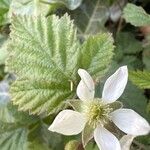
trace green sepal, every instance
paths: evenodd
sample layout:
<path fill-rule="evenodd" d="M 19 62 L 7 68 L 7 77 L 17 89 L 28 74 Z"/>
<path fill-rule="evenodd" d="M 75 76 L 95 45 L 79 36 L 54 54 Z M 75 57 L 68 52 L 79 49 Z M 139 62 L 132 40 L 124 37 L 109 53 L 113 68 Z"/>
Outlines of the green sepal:
<path fill-rule="evenodd" d="M 119 109 L 123 107 L 123 103 L 119 101 L 116 101 L 114 102 L 108 105 L 110 105 L 110 108 L 112 108 L 112 112 L 113 111 L 117 109 Z"/>
<path fill-rule="evenodd" d="M 84 149 L 88 143 L 93 137 L 94 128 L 87 123 L 83 131 L 82 132 L 82 142 Z"/>
<path fill-rule="evenodd" d="M 67 103 L 76 111 L 81 112 L 82 110 L 83 102 L 79 99 L 71 99 L 73 100 L 68 100 Z"/>

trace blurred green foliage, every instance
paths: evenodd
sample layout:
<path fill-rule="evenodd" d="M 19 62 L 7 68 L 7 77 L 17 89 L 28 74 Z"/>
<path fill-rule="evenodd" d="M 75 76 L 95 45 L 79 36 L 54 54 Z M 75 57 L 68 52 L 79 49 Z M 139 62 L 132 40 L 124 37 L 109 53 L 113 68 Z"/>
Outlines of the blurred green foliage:
<path fill-rule="evenodd" d="M 25 0 L 21 1 L 17 0 L 0 0 L 0 150 L 64 150 L 65 145 L 70 141 L 75 140 L 81 145 L 81 137 L 80 135 L 68 137 L 47 131 L 47 129 L 57 114 L 57 111 L 47 117 L 45 114 L 37 115 L 31 115 L 30 112 L 24 112 L 18 111 L 18 107 L 13 105 L 11 101 L 10 102 L 11 97 L 8 89 L 14 79 L 16 78 L 14 74 L 5 69 L 6 65 L 5 60 L 9 54 L 7 50 L 7 45 L 9 41 L 11 18 L 14 14 L 24 15 L 45 15 L 46 17 L 52 14 L 62 16 L 66 13 L 68 13 L 74 21 L 75 26 L 77 29 L 77 36 L 81 44 L 87 39 L 93 43 L 95 41 L 89 38 L 89 36 L 93 36 L 98 33 L 101 34 L 107 32 L 111 32 L 114 39 L 115 48 L 112 63 L 107 67 L 108 71 L 105 75 L 101 76 L 100 81 L 97 85 L 96 94 L 99 98 L 103 87 L 103 85 L 108 76 L 112 74 L 120 65 L 127 65 L 130 71 L 129 78 L 132 81 L 129 81 L 125 91 L 120 99 L 125 107 L 134 109 L 136 111 L 150 122 L 150 101 L 149 103 L 150 95 L 150 75 L 150 32 L 148 28 L 150 25 L 149 20 L 150 4 L 149 0 L 104 0 L 79 0 L 75 2 L 74 0 L 51 0 Z M 146 150 L 150 149 L 150 140 L 149 136 L 142 136 L 144 137 L 139 137 L 134 140 L 131 149 L 135 150 L 139 149 Z M 86 147 L 86 150 L 99 150 L 92 139 Z M 90 45 L 86 44 L 83 48 L 85 54 Z M 96 46 L 92 51 L 96 54 Z M 29 31 L 33 31 L 31 24 Z M 103 59 L 99 58 L 99 65 Z M 16 55 L 13 59 L 17 58 L 20 55 Z M 107 59 L 108 55 L 104 57 Z M 116 18 L 114 21 L 113 17 Z M 130 2 L 130 4 L 126 3 Z"/>

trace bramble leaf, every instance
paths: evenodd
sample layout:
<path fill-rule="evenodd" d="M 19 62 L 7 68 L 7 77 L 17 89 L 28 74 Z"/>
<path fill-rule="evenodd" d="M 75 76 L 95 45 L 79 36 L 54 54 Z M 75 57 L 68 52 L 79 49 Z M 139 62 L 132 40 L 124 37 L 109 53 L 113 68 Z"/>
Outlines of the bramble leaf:
<path fill-rule="evenodd" d="M 123 17 L 124 15 L 125 20 L 135 26 L 145 26 L 150 25 L 150 15 L 146 13 L 144 9 L 141 7 L 139 7 L 133 4 L 129 3 L 128 3 L 124 10 L 123 14 L 124 13 Z"/>
<path fill-rule="evenodd" d="M 81 67 L 88 70 L 95 79 L 99 79 L 106 71 L 108 67 L 111 60 L 113 54 L 112 52 L 114 48 L 113 44 L 113 40 L 110 34 L 107 33 L 103 34 L 99 34 L 94 37 L 91 37 L 80 46 L 73 23 L 67 15 L 62 16 L 64 17 L 59 18 L 54 15 L 49 17 L 40 16 L 36 17 L 26 16 L 13 16 L 11 31 L 11 40 L 8 46 L 9 54 L 9 58 L 6 65 L 9 72 L 15 73 L 17 79 L 12 85 L 10 90 L 13 103 L 18 105 L 20 110 L 28 110 L 32 114 L 37 114 L 44 113 L 48 114 L 52 113 L 61 109 L 65 100 L 72 98 L 75 94 L 75 90 L 79 80 L 79 78 L 77 74 L 77 70 Z M 71 87 L 73 83 L 73 90 Z"/>
<path fill-rule="evenodd" d="M 148 71 L 142 71 L 144 72 L 140 71 L 131 71 L 129 75 L 130 78 L 132 82 L 140 88 L 145 89 L 150 89 L 150 72 Z"/>

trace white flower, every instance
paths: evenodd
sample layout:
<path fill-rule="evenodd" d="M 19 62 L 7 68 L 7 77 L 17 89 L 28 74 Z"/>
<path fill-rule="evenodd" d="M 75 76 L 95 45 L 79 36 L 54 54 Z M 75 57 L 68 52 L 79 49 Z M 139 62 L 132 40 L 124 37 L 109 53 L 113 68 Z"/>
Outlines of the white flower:
<path fill-rule="evenodd" d="M 123 66 L 118 69 L 113 75 L 109 77 L 105 83 L 101 99 L 94 98 L 95 90 L 94 83 L 91 77 L 88 72 L 83 69 L 79 69 L 78 72 L 81 78 L 81 80 L 77 88 L 77 94 L 80 99 L 83 103 L 83 111 L 79 112 L 71 110 L 64 110 L 59 113 L 52 124 L 49 128 L 50 131 L 57 132 L 66 135 L 75 135 L 80 133 L 84 128 L 86 124 L 92 125 L 94 128 L 94 138 L 100 150 L 121 150 L 120 142 L 118 140 L 112 133 L 105 128 L 106 124 L 111 121 L 121 130 L 127 134 L 135 136 L 148 134 L 150 130 L 150 126 L 146 120 L 134 111 L 130 109 L 119 109 L 112 111 L 110 104 L 116 101 L 122 94 L 124 90 L 127 83 L 128 77 L 128 71 L 127 66 Z"/>

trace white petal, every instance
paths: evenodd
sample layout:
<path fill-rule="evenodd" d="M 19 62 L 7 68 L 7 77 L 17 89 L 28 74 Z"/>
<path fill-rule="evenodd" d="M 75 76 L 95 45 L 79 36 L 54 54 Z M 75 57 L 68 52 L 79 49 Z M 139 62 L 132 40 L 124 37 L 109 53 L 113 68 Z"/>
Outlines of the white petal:
<path fill-rule="evenodd" d="M 125 135 L 120 139 L 121 149 L 122 150 L 130 150 L 130 147 L 134 138 L 136 137 L 132 135 Z"/>
<path fill-rule="evenodd" d="M 59 133 L 66 135 L 74 135 L 78 134 L 84 129 L 86 121 L 85 120 L 85 119 L 81 113 L 75 111 L 69 110 L 64 110 L 62 111 L 57 115 L 55 119 L 51 125 L 48 129 L 51 131 Z"/>
<path fill-rule="evenodd" d="M 107 79 L 104 85 L 102 96 L 102 99 L 108 103 L 111 103 L 117 100 L 122 94 L 124 90 L 127 83 L 128 77 L 128 71 L 127 66 L 122 66 L 124 67 L 121 67 L 112 75 Z"/>
<path fill-rule="evenodd" d="M 92 78 L 89 73 L 85 70 L 83 69 L 79 69 L 78 72 L 79 76 L 80 74 L 81 80 L 77 88 L 77 94 L 80 99 L 84 101 L 85 100 L 92 100 L 94 98 L 95 90 L 94 83 Z"/>
<path fill-rule="evenodd" d="M 150 131 L 150 126 L 146 120 L 134 111 L 130 109 L 119 109 L 117 110 L 116 110 L 110 114 L 112 120 L 119 129 L 128 134 L 137 136 L 140 135 L 145 135 L 149 133 Z"/>
<path fill-rule="evenodd" d="M 94 132 L 94 138 L 100 150 L 121 150 L 120 144 L 117 138 L 110 132 L 106 129 L 102 127 L 97 127 Z"/>

